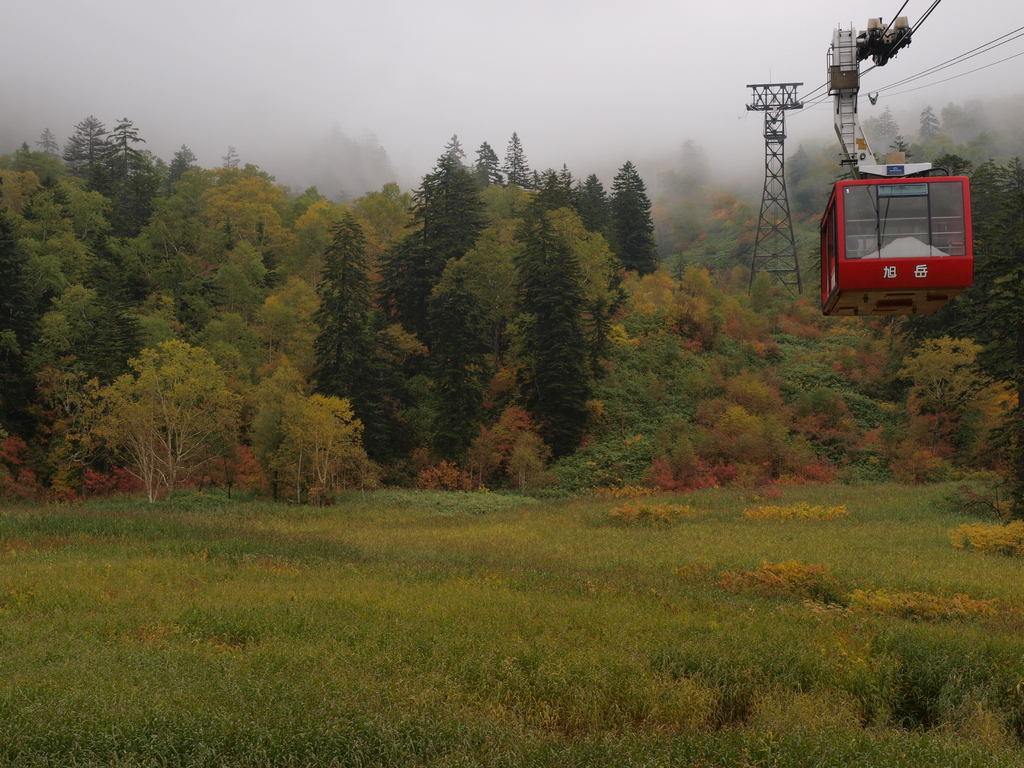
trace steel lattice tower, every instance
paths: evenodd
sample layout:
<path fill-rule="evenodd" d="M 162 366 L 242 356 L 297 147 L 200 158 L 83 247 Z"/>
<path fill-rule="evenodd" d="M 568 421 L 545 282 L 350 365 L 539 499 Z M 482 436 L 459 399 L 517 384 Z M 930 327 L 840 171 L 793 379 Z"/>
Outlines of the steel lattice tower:
<path fill-rule="evenodd" d="M 756 240 L 752 260 L 750 282 L 752 287 L 757 272 L 767 272 L 782 284 L 790 288 L 795 286 L 798 293 L 803 292 L 784 176 L 785 110 L 802 108 L 803 104 L 797 100 L 796 89 L 801 83 L 747 85 L 753 90 L 753 103 L 747 105 L 747 110 L 765 112 L 764 137 L 766 142 L 765 181 Z"/>

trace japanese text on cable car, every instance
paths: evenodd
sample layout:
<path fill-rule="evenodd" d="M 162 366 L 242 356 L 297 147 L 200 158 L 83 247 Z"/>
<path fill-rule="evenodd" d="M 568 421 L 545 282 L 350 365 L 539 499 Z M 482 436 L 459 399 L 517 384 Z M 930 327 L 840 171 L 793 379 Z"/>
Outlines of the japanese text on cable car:
<path fill-rule="evenodd" d="M 914 278 L 924 278 L 928 276 L 928 265 L 924 264 L 914 266 Z M 897 278 L 897 267 L 893 265 L 894 266 L 883 266 L 883 278 L 888 278 L 893 279 Z"/>

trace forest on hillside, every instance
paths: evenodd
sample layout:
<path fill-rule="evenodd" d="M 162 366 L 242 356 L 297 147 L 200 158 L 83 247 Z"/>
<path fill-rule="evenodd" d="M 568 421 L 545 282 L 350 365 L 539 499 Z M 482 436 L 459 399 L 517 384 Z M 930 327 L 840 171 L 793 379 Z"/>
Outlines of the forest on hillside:
<path fill-rule="evenodd" d="M 1024 426 L 1019 405 L 1024 389 L 1024 176 L 1014 135 L 992 132 L 953 139 L 922 116 L 919 142 L 866 127 L 926 160 L 971 177 L 977 261 L 974 287 L 937 315 L 917 318 L 843 319 L 821 317 L 816 287 L 817 218 L 832 182 L 841 175 L 837 147 L 799 148 L 788 165 L 805 295 L 792 295 L 761 277 L 749 284 L 749 259 L 757 224 L 757 205 L 716 186 L 698 147 L 685 145 L 682 164 L 661 174 L 656 200 L 633 164 L 624 161 L 608 190 L 596 175 L 532 169 L 516 133 L 501 157 L 486 141 L 470 157 L 454 136 L 415 191 L 391 184 L 342 203 L 312 188 L 297 193 L 229 151 L 221 168 L 202 168 L 184 144 L 168 163 L 153 155 L 129 119 L 110 129 L 90 115 L 61 146 L 49 129 L 0 161 L 0 498 L 66 501 L 119 492 L 143 492 L 152 501 L 190 487 L 216 485 L 299 502 L 328 503 L 338 490 L 387 484 L 454 490 L 509 488 L 532 493 L 572 493 L 639 485 L 673 492 L 732 483 L 753 486 L 806 482 L 926 481 L 965 476 L 989 478 L 994 511 L 1024 513 Z"/>

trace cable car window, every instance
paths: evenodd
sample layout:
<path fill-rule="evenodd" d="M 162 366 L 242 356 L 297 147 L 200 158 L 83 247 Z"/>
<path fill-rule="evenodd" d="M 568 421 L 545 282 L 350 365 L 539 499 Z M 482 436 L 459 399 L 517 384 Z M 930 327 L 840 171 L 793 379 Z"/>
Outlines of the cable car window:
<path fill-rule="evenodd" d="M 967 255 L 964 220 L 963 188 L 959 181 L 925 183 L 857 185 L 844 188 L 844 206 L 846 259 L 872 258 L 892 259 Z"/>
<path fill-rule="evenodd" d="M 874 193 L 874 188 L 869 186 L 851 186 L 844 189 L 845 236 L 845 255 L 847 259 L 860 259 L 877 250 L 878 226 L 877 202 Z"/>
<path fill-rule="evenodd" d="M 829 212 L 828 243 L 828 251 L 827 255 L 828 265 L 827 296 L 836 288 L 837 282 L 838 259 L 837 238 L 837 213 L 835 207 L 832 207 Z"/>
<path fill-rule="evenodd" d="M 886 185 L 878 187 L 878 197 L 886 197 L 919 196 L 928 194 L 928 184 L 921 183 L 921 184 Z"/>
<path fill-rule="evenodd" d="M 931 245 L 949 256 L 966 256 L 966 239 L 964 221 L 964 199 L 963 187 L 959 181 L 930 183 L 931 217 Z"/>
<path fill-rule="evenodd" d="M 879 188 L 879 213 L 880 243 L 877 252 L 869 254 L 865 257 L 894 258 L 919 257 L 943 254 L 931 254 L 928 200 L 927 194 L 903 195 L 882 195 Z"/>

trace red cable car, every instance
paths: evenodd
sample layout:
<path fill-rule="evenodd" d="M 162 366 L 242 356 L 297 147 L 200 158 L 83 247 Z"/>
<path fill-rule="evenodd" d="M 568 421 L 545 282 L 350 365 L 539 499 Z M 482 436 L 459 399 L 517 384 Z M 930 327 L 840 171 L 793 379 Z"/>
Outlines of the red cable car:
<path fill-rule="evenodd" d="M 826 315 L 932 314 L 973 283 L 973 251 L 968 178 L 956 176 L 872 178 L 836 182 L 821 224 L 822 312 Z"/>

